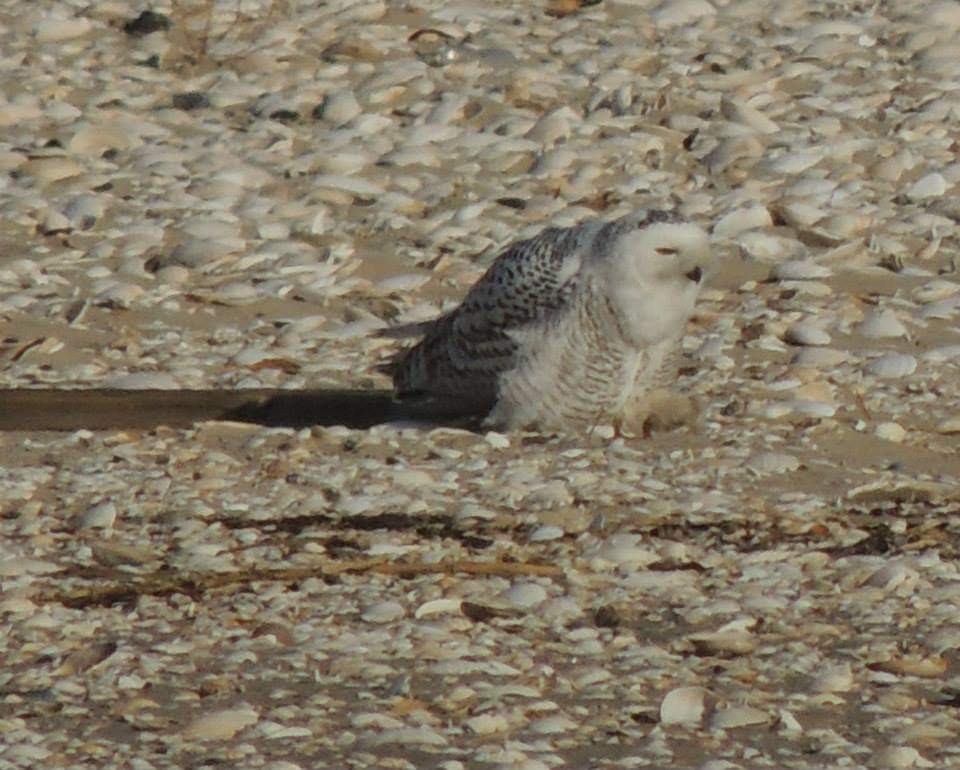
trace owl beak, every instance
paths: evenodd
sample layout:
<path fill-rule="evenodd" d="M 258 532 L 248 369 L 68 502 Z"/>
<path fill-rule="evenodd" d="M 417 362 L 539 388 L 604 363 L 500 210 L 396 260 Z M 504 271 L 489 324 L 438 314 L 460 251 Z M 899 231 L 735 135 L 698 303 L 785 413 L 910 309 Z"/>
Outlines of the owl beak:
<path fill-rule="evenodd" d="M 699 266 L 696 267 L 684 274 L 687 278 L 696 283 L 700 282 L 703 276 L 703 272 Z"/>

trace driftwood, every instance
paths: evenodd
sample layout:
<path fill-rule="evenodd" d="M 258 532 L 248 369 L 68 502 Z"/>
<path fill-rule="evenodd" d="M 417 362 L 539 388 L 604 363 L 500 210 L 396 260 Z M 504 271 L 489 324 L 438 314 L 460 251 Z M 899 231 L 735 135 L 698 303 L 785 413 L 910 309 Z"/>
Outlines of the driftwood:
<path fill-rule="evenodd" d="M 388 422 L 409 421 L 468 426 L 477 422 L 477 406 L 452 399 L 396 400 L 390 390 L 323 389 L 302 391 L 277 389 L 203 390 L 36 389 L 0 389 L 0 431 L 50 430 L 57 431 L 129 429 L 148 429 L 162 425 L 177 428 L 208 420 L 227 420 L 261 424 L 273 427 L 296 427 L 340 425 L 361 429 Z"/>

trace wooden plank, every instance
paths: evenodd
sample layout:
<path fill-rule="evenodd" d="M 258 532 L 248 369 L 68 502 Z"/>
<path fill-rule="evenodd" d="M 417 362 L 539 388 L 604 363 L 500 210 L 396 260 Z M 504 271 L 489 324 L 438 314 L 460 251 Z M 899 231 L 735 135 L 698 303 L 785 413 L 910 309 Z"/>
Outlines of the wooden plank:
<path fill-rule="evenodd" d="M 462 424 L 477 420 L 477 407 L 452 399 L 445 400 L 397 401 L 389 390 L 354 390 L 332 389 L 297 391 L 276 389 L 220 390 L 166 390 L 38 389 L 0 389 L 0 431 L 58 431 L 128 429 L 147 429 L 159 426 L 186 427 L 203 420 L 230 420 L 255 423 L 276 427 L 304 427 L 314 425 L 343 425 L 355 428 L 365 428 L 385 422 L 408 420 L 447 424 Z"/>

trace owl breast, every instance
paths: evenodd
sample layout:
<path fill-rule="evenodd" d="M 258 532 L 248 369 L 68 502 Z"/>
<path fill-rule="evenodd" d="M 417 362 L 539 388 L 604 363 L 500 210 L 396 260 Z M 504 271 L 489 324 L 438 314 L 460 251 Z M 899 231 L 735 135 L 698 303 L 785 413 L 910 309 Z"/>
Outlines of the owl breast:
<path fill-rule="evenodd" d="M 535 425 L 544 428 L 578 425 L 591 426 L 609 420 L 620 412 L 637 379 L 642 361 L 642 352 L 627 341 L 622 319 L 610 303 L 609 298 L 589 282 L 577 294 L 566 313 L 547 324 L 517 331 L 512 336 L 519 346 L 516 367 L 500 376 L 497 404 L 486 420 L 490 425 L 506 428 L 520 428 Z"/>

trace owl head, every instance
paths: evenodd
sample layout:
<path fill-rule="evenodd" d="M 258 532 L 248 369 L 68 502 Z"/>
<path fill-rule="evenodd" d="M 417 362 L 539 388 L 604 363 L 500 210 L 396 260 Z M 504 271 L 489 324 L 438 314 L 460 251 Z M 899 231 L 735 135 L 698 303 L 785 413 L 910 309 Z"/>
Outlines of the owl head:
<path fill-rule="evenodd" d="M 656 211 L 632 214 L 610 223 L 608 232 L 599 232 L 595 245 L 599 278 L 605 285 L 605 290 L 624 323 L 624 330 L 630 341 L 639 346 L 652 344 L 681 333 L 686 321 L 692 313 L 695 301 L 713 262 L 707 233 L 697 225 L 683 221 L 674 213 Z"/>

